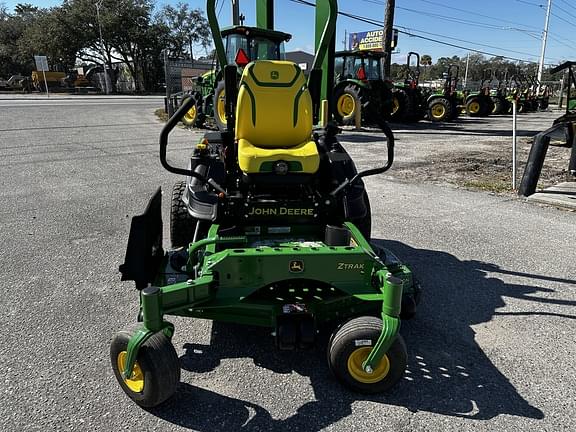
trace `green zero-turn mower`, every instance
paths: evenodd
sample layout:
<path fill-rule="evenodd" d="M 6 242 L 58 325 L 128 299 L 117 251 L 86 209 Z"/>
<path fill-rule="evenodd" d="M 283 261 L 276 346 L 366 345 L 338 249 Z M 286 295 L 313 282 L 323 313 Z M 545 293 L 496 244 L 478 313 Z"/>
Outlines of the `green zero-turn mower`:
<path fill-rule="evenodd" d="M 136 326 L 115 334 L 110 349 L 112 368 L 121 387 L 131 399 L 143 407 L 155 407 L 174 394 L 180 379 L 179 359 L 172 344 L 174 326 L 165 318 L 169 315 L 209 319 L 271 328 L 279 350 L 304 349 L 315 345 L 319 329 L 336 325 L 327 348 L 329 367 L 338 380 L 355 391 L 370 393 L 386 391 L 400 379 L 406 366 L 406 347 L 399 333 L 400 317 L 414 314 L 420 291 L 409 269 L 389 251 L 370 245 L 370 207 L 362 178 L 384 172 L 392 166 L 394 138 L 389 128 L 381 121 L 388 143 L 387 160 L 384 166 L 359 172 L 337 138 L 338 128 L 330 121 L 326 127 L 312 127 L 320 104 L 322 70 L 318 67 L 327 54 L 336 26 L 337 0 L 318 0 L 316 4 L 324 18 L 314 64 L 307 83 L 298 65 L 284 61 L 258 60 L 246 65 L 238 85 L 236 65 L 227 64 L 215 12 L 215 0 L 207 0 L 207 11 L 218 55 L 224 70 L 227 131 L 207 133 L 194 150 L 187 169 L 171 166 L 166 157 L 169 133 L 195 102 L 190 98 L 168 121 L 160 136 L 160 162 L 170 172 L 186 176 L 187 180 L 176 185 L 171 218 L 171 235 L 174 248 L 165 252 L 162 242 L 161 191 L 156 192 L 142 215 L 133 217 L 124 265 L 120 267 L 123 280 L 135 280 L 141 308 Z"/>

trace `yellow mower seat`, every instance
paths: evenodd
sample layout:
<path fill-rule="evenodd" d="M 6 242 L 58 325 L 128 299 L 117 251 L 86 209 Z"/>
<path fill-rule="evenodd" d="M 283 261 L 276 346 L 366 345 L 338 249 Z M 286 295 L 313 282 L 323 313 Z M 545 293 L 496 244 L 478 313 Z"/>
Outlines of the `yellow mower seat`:
<path fill-rule="evenodd" d="M 318 169 L 320 159 L 316 144 L 312 138 L 312 102 L 302 70 L 295 63 L 284 61 L 258 61 L 249 64 L 244 70 L 240 83 L 236 112 L 236 138 L 238 142 L 238 160 L 241 170 L 246 174 L 269 173 L 274 172 L 274 165 L 279 161 L 286 161 L 290 174 L 314 174 Z"/>

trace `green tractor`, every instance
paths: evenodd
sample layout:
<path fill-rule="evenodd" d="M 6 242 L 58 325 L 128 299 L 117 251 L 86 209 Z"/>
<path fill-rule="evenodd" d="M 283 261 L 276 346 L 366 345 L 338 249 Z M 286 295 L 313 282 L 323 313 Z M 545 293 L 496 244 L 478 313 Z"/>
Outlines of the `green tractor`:
<path fill-rule="evenodd" d="M 413 52 L 409 52 L 407 56 L 407 61 L 405 69 L 406 74 L 403 82 L 398 83 L 394 82 L 393 99 L 393 106 L 391 116 L 391 121 L 404 122 L 418 121 L 424 118 L 426 113 L 425 109 L 425 98 L 419 85 L 420 69 L 420 54 Z"/>
<path fill-rule="evenodd" d="M 220 33 L 222 37 L 226 55 L 226 60 L 231 64 L 236 64 L 238 68 L 238 78 L 240 78 L 243 68 L 252 61 L 264 59 L 275 60 L 285 60 L 285 54 L 284 43 L 289 41 L 292 36 L 286 33 L 261 28 L 239 25 L 223 28 Z M 196 102 L 183 119 L 183 123 L 189 126 L 202 127 L 206 117 L 212 117 L 218 129 L 222 131 L 226 129 L 225 106 L 225 92 L 222 69 L 219 65 L 215 70 L 207 73 L 197 79 L 197 89 L 187 97 L 193 96 Z"/>
<path fill-rule="evenodd" d="M 508 98 L 511 104 L 510 109 L 510 114 L 513 108 L 512 101 L 516 99 L 517 113 L 526 113 L 536 111 L 538 107 L 538 103 L 533 94 L 527 77 L 520 72 L 518 72 L 510 78 L 510 84 L 509 82 L 510 90 L 508 96 Z"/>
<path fill-rule="evenodd" d="M 335 108 L 334 115 L 337 122 L 346 125 L 354 123 L 356 109 L 360 106 L 362 122 L 369 124 L 377 124 L 383 119 L 388 119 L 392 111 L 392 85 L 383 79 L 382 68 L 382 61 L 385 53 L 373 51 L 342 51 L 335 53 L 335 84 L 333 90 L 333 99 Z"/>
<path fill-rule="evenodd" d="M 414 314 L 420 291 L 409 269 L 390 252 L 370 243 L 371 222 L 369 198 L 361 179 L 388 171 L 394 158 L 394 137 L 388 126 L 380 119 L 379 124 L 387 138 L 387 160 L 381 167 L 357 172 L 354 163 L 337 139 L 338 127 L 322 114 L 320 126 L 314 127 L 317 115 L 332 87 L 322 76 L 334 70 L 330 60 L 336 26 L 337 0 L 316 0 L 318 28 L 316 57 L 307 81 L 296 63 L 252 58 L 238 81 L 237 63 L 227 56 L 217 22 L 214 0 L 207 0 L 208 17 L 224 79 L 226 131 L 207 133 L 192 152 L 187 168 L 172 166 L 166 156 L 170 133 L 195 102 L 192 98 L 182 105 L 162 130 L 160 137 L 160 161 L 166 170 L 186 178 L 175 185 L 171 211 L 171 238 L 174 249 L 163 250 L 161 190 L 154 194 L 142 216 L 133 217 L 124 264 L 120 268 L 123 280 L 135 280 L 140 309 L 136 325 L 116 334 L 109 350 L 113 372 L 123 391 L 141 407 L 155 407 L 170 398 L 176 392 L 180 379 L 180 364 L 172 339 L 176 327 L 166 319 L 168 315 L 216 320 L 241 325 L 268 327 L 280 350 L 307 349 L 317 344 L 319 329 L 333 329 L 326 349 L 329 369 L 342 384 L 355 391 L 367 393 L 386 392 L 402 378 L 407 362 L 406 346 L 399 333 L 400 317 Z M 267 15 L 274 4 L 269 1 Z"/>
<path fill-rule="evenodd" d="M 510 112 L 511 106 L 511 102 L 507 99 L 508 93 L 508 71 L 502 73 L 495 72 L 494 79 L 496 79 L 497 83 L 496 87 L 490 90 L 490 96 L 492 100 L 493 106 L 492 115 L 506 114 Z"/>
<path fill-rule="evenodd" d="M 427 100 L 427 118 L 433 122 L 443 122 L 452 121 L 460 115 L 461 98 L 458 93 L 457 88 L 459 73 L 459 65 L 450 65 L 444 75 L 444 84 L 441 90 L 430 95 Z"/>
<path fill-rule="evenodd" d="M 463 104 L 465 108 L 467 115 L 471 117 L 484 117 L 490 115 L 494 108 L 494 103 L 492 100 L 490 93 L 491 89 L 490 85 L 492 80 L 492 74 L 491 70 L 485 70 L 480 84 L 480 88 L 474 92 L 463 91 L 462 96 Z"/>

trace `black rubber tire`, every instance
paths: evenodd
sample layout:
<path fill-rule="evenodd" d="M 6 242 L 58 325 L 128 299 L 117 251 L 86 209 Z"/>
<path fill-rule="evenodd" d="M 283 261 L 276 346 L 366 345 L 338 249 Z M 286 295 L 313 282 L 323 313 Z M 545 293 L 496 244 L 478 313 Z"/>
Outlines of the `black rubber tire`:
<path fill-rule="evenodd" d="M 492 96 L 491 98 L 494 106 L 492 111 L 491 114 L 496 115 L 498 115 L 504 113 L 504 109 L 505 107 L 503 101 L 500 97 L 496 96 Z"/>
<path fill-rule="evenodd" d="M 141 392 L 136 392 L 128 388 L 120 372 L 118 365 L 118 357 L 122 351 L 126 351 L 129 340 L 141 324 L 117 333 L 112 340 L 110 348 L 110 359 L 115 376 L 124 392 L 137 404 L 146 408 L 154 407 L 166 401 L 176 392 L 180 379 L 180 363 L 176 352 L 170 340 L 161 332 L 154 334 L 144 343 L 138 352 L 137 361 L 144 377 L 144 386 Z"/>
<path fill-rule="evenodd" d="M 394 89 L 393 94 L 393 98 L 397 100 L 399 106 L 396 112 L 391 114 L 391 120 L 395 122 L 402 122 L 407 121 L 410 114 L 413 110 L 412 101 L 411 99 L 404 89 Z"/>
<path fill-rule="evenodd" d="M 199 107 L 200 105 L 197 101 L 193 108 L 188 111 L 181 120 L 182 124 L 188 127 L 196 127 L 199 117 Z M 181 104 L 182 105 L 192 96 L 183 96 Z M 192 110 L 196 110 L 192 113 L 191 112 Z"/>
<path fill-rule="evenodd" d="M 366 240 L 370 241 L 371 237 L 371 207 L 368 194 L 364 190 L 363 197 L 366 208 L 366 213 L 364 217 L 360 219 L 354 220 L 352 221 L 356 226 L 365 238 Z"/>
<path fill-rule="evenodd" d="M 182 199 L 187 187 L 186 181 L 181 181 L 174 184 L 172 192 L 170 215 L 170 237 L 172 248 L 187 247 L 193 240 L 197 222 L 197 219 L 191 216 L 186 205 Z"/>
<path fill-rule="evenodd" d="M 349 115 L 345 116 L 341 115 L 338 110 L 337 103 L 341 97 L 345 94 L 350 95 L 354 100 L 355 106 L 363 107 L 363 102 L 361 94 L 361 89 L 355 85 L 350 85 L 337 87 L 334 93 L 334 117 L 337 123 L 343 125 L 353 125 L 355 122 L 355 114 L 354 112 Z"/>
<path fill-rule="evenodd" d="M 386 355 L 390 364 L 390 368 L 387 374 L 379 381 L 372 383 L 366 383 L 359 381 L 352 376 L 348 367 L 348 360 L 354 351 L 366 345 L 368 340 L 373 347 L 379 338 L 382 328 L 382 322 L 380 318 L 369 316 L 362 316 L 348 321 L 335 331 L 330 340 L 328 348 L 328 356 L 329 368 L 341 383 L 353 391 L 369 394 L 385 392 L 395 385 L 402 377 L 406 368 L 407 360 L 407 350 L 402 337 L 399 333 Z M 357 345 L 357 341 L 362 341 L 362 345 Z"/>
<path fill-rule="evenodd" d="M 517 102 L 517 113 L 525 113 L 526 111 L 526 106 L 524 102 L 519 102 L 521 101 Z M 511 109 L 511 113 L 513 110 L 513 106 Z"/>
<path fill-rule="evenodd" d="M 483 106 L 482 107 L 482 112 L 481 116 L 484 117 L 489 116 L 491 115 L 494 108 L 494 103 L 491 97 L 486 95 L 481 98 Z"/>
<path fill-rule="evenodd" d="M 466 102 L 466 112 L 468 116 L 473 117 L 477 117 L 482 116 L 486 109 L 486 105 L 483 103 L 482 99 L 476 96 L 474 96 L 469 98 Z M 478 109 L 477 111 L 473 110 L 470 108 L 474 105 L 472 104 L 478 104 Z"/>
<path fill-rule="evenodd" d="M 458 116 L 453 117 L 455 112 L 455 108 L 451 101 L 444 97 L 435 98 L 429 102 L 428 107 L 428 118 L 433 122 L 442 122 L 447 121 Z M 441 104 L 444 109 L 444 114 L 441 116 L 434 116 L 432 110 L 437 104 Z"/>
<path fill-rule="evenodd" d="M 214 121 L 219 130 L 223 132 L 227 130 L 227 124 L 226 120 L 222 118 L 219 114 L 219 110 L 218 101 L 221 94 L 225 94 L 225 83 L 222 79 L 218 84 L 215 90 L 214 95 L 213 107 L 214 115 Z"/>

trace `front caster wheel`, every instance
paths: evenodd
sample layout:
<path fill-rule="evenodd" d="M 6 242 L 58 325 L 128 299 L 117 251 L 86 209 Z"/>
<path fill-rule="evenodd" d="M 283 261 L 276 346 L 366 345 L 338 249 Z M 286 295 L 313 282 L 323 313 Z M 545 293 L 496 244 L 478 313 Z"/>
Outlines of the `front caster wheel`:
<path fill-rule="evenodd" d="M 139 351 L 131 377 L 127 379 L 123 375 L 128 343 L 130 339 L 139 327 L 136 327 L 118 332 L 113 338 L 110 349 L 111 364 L 115 375 L 121 387 L 128 396 L 140 406 L 148 408 L 156 406 L 170 398 L 175 392 L 180 381 L 180 366 L 178 357 L 170 340 L 161 332 L 155 334 L 143 344 Z"/>
<path fill-rule="evenodd" d="M 407 362 L 407 356 L 406 347 L 402 337 L 398 335 L 390 348 L 371 373 L 364 372 L 361 364 L 366 360 L 370 352 L 377 341 L 382 329 L 382 322 L 379 318 L 367 316 L 351 319 L 338 329 L 331 339 L 328 348 L 328 359 L 330 368 L 338 380 L 353 391 L 370 394 L 384 392 L 388 390 L 400 380 L 405 370 Z"/>

